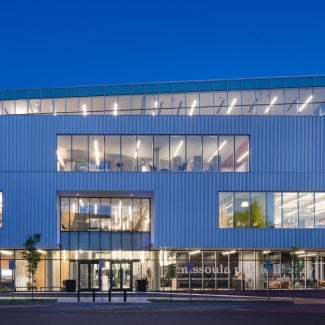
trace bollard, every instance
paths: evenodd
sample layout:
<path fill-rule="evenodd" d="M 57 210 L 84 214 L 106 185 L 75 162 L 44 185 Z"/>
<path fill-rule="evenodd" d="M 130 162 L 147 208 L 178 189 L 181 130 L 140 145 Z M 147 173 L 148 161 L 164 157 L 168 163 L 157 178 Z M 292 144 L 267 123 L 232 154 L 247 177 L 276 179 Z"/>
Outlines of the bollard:
<path fill-rule="evenodd" d="M 80 291 L 78 288 L 77 295 L 77 299 L 79 303 L 80 300 Z"/>
<path fill-rule="evenodd" d="M 95 302 L 95 292 L 94 288 L 92 292 L 93 294 L 93 302 Z"/>
<path fill-rule="evenodd" d="M 125 303 L 127 299 L 126 298 L 126 290 L 124 290 L 124 301 Z"/>
<path fill-rule="evenodd" d="M 109 289 L 108 294 L 108 299 L 110 303 L 111 301 L 111 289 Z"/>

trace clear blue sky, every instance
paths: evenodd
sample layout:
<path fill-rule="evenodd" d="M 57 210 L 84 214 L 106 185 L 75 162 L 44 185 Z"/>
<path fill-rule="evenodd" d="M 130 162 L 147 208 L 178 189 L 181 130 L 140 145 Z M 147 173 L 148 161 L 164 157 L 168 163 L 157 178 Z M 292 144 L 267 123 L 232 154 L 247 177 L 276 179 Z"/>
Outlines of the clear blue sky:
<path fill-rule="evenodd" d="M 210 0 L 133 0 L 88 0 L 0 0 L 0 29 L 1 33 L 0 64 L 0 89 L 100 84 L 139 82 L 170 81 L 298 75 L 325 74 L 325 0 L 274 0 L 270 1 Z"/>

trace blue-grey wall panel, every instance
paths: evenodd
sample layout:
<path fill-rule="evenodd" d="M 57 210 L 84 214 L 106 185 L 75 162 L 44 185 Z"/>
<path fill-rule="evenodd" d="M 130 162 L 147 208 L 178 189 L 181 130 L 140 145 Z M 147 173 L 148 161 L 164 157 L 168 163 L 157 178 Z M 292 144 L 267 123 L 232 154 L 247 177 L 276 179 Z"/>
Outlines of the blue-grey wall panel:
<path fill-rule="evenodd" d="M 191 116 L 117 116 L 0 116 L 0 189 L 3 193 L 4 206 L 3 211 L 3 227 L 0 231 L 0 247 L 20 247 L 28 235 L 39 231 L 43 235 L 41 245 L 45 248 L 56 248 L 60 242 L 57 199 L 58 193 L 66 191 L 144 191 L 153 193 L 153 224 L 151 240 L 152 247 L 193 248 L 236 248 L 240 247 L 255 248 L 277 247 L 283 248 L 292 246 L 318 248 L 325 248 L 325 230 L 246 229 L 218 229 L 218 191 L 325 191 L 325 157 L 324 153 L 325 137 L 325 124 L 323 118 L 307 117 L 299 117 Z M 119 173 L 99 172 L 80 173 L 56 172 L 56 134 L 220 134 L 242 134 L 250 136 L 250 173 L 145 173 L 123 172 Z M 71 234 L 70 241 L 77 250 L 79 240 L 89 248 L 89 239 L 81 239 Z M 109 249 L 111 241 L 104 234 L 101 238 L 101 246 Z M 143 246 L 140 239 L 132 244 L 139 248 Z M 112 249 L 121 248 L 115 245 Z"/>

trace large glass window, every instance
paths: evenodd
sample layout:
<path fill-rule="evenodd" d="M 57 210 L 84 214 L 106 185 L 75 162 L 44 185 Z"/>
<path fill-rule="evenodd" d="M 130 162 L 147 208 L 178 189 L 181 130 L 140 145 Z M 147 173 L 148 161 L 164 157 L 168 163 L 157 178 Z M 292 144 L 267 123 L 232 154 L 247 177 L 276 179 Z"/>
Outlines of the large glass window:
<path fill-rule="evenodd" d="M 154 136 L 154 141 L 153 156 L 154 162 L 153 166 L 153 170 L 164 171 L 169 171 L 169 149 L 170 145 L 169 140 L 169 136 Z"/>
<path fill-rule="evenodd" d="M 72 161 L 74 168 L 74 170 L 79 172 L 82 171 L 88 171 L 89 165 L 88 152 L 89 154 L 88 142 L 88 138 L 89 137 L 73 135 L 75 136 L 72 136 Z M 93 170 L 93 166 L 92 165 L 91 170 Z"/>
<path fill-rule="evenodd" d="M 185 158 L 185 140 L 184 136 L 171 136 L 170 139 L 170 170 L 173 171 L 185 171 L 186 167 Z"/>
<path fill-rule="evenodd" d="M 137 168 L 134 170 L 143 171 L 153 171 L 157 170 L 157 165 L 156 167 L 153 163 L 153 137 L 151 136 L 138 136 L 137 139 L 135 156 L 137 164 Z"/>
<path fill-rule="evenodd" d="M 304 229 L 309 228 L 321 228 L 325 227 L 325 193 L 299 192 L 286 192 L 282 193 L 262 192 L 219 192 L 219 228 L 231 228 L 235 227 L 244 228 L 300 228 Z"/>
<path fill-rule="evenodd" d="M 122 144 L 121 150 L 122 154 L 121 156 L 122 162 L 121 160 L 123 171 L 137 171 L 137 158 L 138 150 L 137 137 L 135 136 L 122 136 L 121 139 L 121 146 Z"/>
<path fill-rule="evenodd" d="M 187 162 L 187 166 L 186 170 L 190 172 L 195 172 L 202 171 L 202 137 L 200 136 L 187 136 L 186 143 L 186 154 L 187 156 L 186 160 Z"/>
<path fill-rule="evenodd" d="M 121 136 L 117 135 L 58 135 L 57 140 L 57 171 L 64 171 L 153 171 L 198 172 L 202 171 L 209 172 L 249 172 L 249 136 L 223 136 L 211 135 L 207 136 L 181 135 L 146 136 L 126 135 Z"/>
<path fill-rule="evenodd" d="M 105 170 L 104 159 L 104 136 L 89 136 L 89 171 L 93 171 L 100 170 L 102 171 Z"/>
<path fill-rule="evenodd" d="M 120 136 L 105 136 L 105 171 L 121 171 L 123 170 L 122 166 L 121 155 L 120 146 L 121 148 L 120 139 L 121 141 Z"/>
<path fill-rule="evenodd" d="M 220 136 L 219 138 L 218 153 L 219 157 L 220 155 L 220 167 L 219 167 L 222 172 L 233 172 L 234 170 L 234 137 L 232 136 Z"/>
<path fill-rule="evenodd" d="M 101 231 L 105 232 L 109 231 L 118 232 L 150 232 L 150 199 L 144 198 L 126 198 L 120 197 L 114 198 L 84 197 L 61 197 L 60 202 L 60 215 L 61 231 Z"/>
<path fill-rule="evenodd" d="M 227 90 L 227 81 L 215 82 L 216 91 L 212 90 L 212 84 L 205 89 L 200 89 L 198 84 L 187 84 L 188 93 L 185 89 L 184 84 L 164 84 L 156 85 L 152 88 L 144 87 L 149 93 L 143 93 L 144 89 L 143 85 L 94 87 L 86 89 L 79 88 L 79 92 L 74 88 L 49 89 L 41 90 L 43 98 L 39 99 L 39 92 L 28 92 L 29 98 L 25 98 L 27 92 L 19 93 L 16 100 L 17 92 L 12 92 L 9 96 L 5 95 L 0 110 L 0 114 L 36 114 L 99 115 L 111 115 L 115 116 L 126 115 L 145 115 L 154 117 L 161 115 L 186 115 L 190 116 L 201 115 L 260 115 L 264 116 L 277 115 L 287 115 L 296 116 L 300 115 L 317 116 L 323 116 L 325 112 L 325 87 L 311 87 L 307 86 L 299 88 L 281 88 L 283 82 L 279 84 L 272 83 L 274 87 L 268 88 L 268 80 L 264 80 L 264 88 L 254 90 L 255 81 L 254 81 L 245 89 L 241 90 L 240 81 L 229 81 Z M 261 85 L 262 80 L 256 80 L 256 84 Z M 242 85 L 248 85 L 247 81 L 243 80 Z"/>

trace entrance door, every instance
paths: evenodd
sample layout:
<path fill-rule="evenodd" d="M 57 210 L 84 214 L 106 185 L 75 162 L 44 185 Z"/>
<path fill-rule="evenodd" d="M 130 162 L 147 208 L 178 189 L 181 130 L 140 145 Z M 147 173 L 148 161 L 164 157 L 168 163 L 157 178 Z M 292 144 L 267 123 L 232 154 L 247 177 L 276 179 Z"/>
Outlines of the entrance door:
<path fill-rule="evenodd" d="M 110 288 L 113 290 L 132 290 L 132 276 L 131 263 L 129 262 L 113 262 L 112 261 L 111 266 Z"/>
<path fill-rule="evenodd" d="M 79 282 L 80 290 L 86 291 L 89 290 L 98 290 L 100 289 L 101 281 L 101 275 L 99 271 L 99 266 L 98 261 L 80 261 L 79 263 L 79 267 L 78 271 L 79 275 Z"/>

